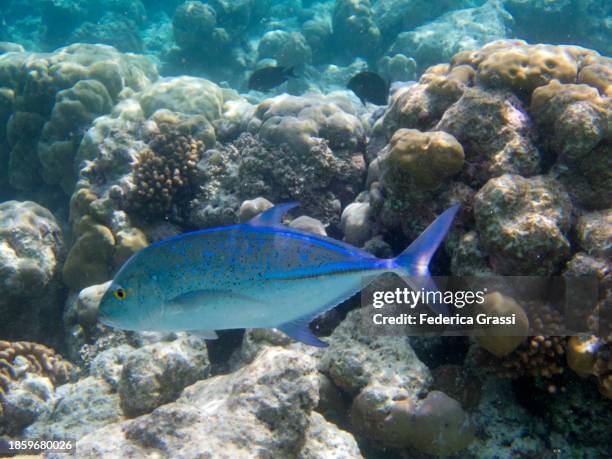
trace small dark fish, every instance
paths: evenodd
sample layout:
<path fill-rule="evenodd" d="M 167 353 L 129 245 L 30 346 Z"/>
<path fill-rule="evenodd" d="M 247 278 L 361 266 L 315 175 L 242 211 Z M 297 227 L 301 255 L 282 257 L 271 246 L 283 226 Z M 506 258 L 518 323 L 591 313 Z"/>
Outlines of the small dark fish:
<path fill-rule="evenodd" d="M 295 77 L 293 72 L 294 68 L 293 67 L 271 66 L 254 71 L 249 79 L 248 84 L 249 89 L 265 92 L 280 85 L 286 81 L 291 77 Z"/>
<path fill-rule="evenodd" d="M 364 105 L 367 101 L 377 105 L 386 105 L 388 101 L 389 89 L 389 85 L 381 76 L 376 73 L 368 71 L 363 71 L 353 76 L 347 84 L 347 88 L 353 91 L 359 98 Z"/>

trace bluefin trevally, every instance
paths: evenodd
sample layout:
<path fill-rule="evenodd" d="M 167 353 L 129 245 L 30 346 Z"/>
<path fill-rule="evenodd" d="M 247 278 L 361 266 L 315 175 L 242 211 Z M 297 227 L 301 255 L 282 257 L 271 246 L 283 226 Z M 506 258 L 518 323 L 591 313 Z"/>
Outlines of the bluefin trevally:
<path fill-rule="evenodd" d="M 335 239 L 304 232 L 282 225 L 281 218 L 297 203 L 286 203 L 271 208 L 246 223 L 186 233 L 151 245 L 134 254 L 119 270 L 100 302 L 99 317 L 102 323 L 122 329 L 142 331 L 193 331 L 214 339 L 214 330 L 245 328 L 277 328 L 296 340 L 315 346 L 327 345 L 310 332 L 308 325 L 317 315 L 332 308 L 360 291 L 368 281 L 383 273 L 392 272 L 407 278 L 420 279 L 418 288 L 436 289 L 429 274 L 429 262 L 445 236 L 459 207 L 455 205 L 444 212 L 406 249 L 396 258 L 380 259 L 365 251 Z M 447 313 L 444 305 L 437 305 L 438 312 Z"/>

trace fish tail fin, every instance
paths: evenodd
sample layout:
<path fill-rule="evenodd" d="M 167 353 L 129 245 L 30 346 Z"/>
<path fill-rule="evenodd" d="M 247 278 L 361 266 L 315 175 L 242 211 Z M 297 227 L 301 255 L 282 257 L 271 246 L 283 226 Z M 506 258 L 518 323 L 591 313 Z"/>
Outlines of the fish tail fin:
<path fill-rule="evenodd" d="M 295 67 L 293 66 L 288 66 L 290 67 L 286 67 L 284 71 L 285 76 L 290 77 L 296 77 L 295 72 L 294 74 Z"/>
<path fill-rule="evenodd" d="M 439 291 L 431 278 L 429 270 L 429 265 L 432 258 L 441 243 L 444 239 L 460 206 L 461 205 L 457 204 L 443 212 L 434 222 L 429 225 L 417 239 L 398 256 L 392 260 L 394 266 L 400 275 L 413 289 L 436 292 Z M 437 312 L 448 315 L 448 310 L 445 304 L 441 303 L 433 304 L 429 303 L 428 305 Z"/>

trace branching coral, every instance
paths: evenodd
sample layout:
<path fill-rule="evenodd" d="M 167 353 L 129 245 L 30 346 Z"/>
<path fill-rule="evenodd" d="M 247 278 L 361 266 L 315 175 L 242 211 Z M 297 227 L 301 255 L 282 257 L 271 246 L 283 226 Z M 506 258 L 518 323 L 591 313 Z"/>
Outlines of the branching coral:
<path fill-rule="evenodd" d="M 513 378 L 523 376 L 542 377 L 549 378 L 564 372 L 564 360 L 566 341 L 565 337 L 536 335 L 530 338 L 507 357 L 501 361 L 501 369 L 498 373 L 502 376 Z"/>
<path fill-rule="evenodd" d="M 11 382 L 22 378 L 25 373 L 34 373 L 46 376 L 52 381 L 54 385 L 60 385 L 75 379 L 77 370 L 75 366 L 63 358 L 53 350 L 41 344 L 23 341 L 19 342 L 0 341 L 0 396 L 8 391 Z M 23 362 L 16 362 L 20 357 Z"/>
<path fill-rule="evenodd" d="M 167 217 L 175 205 L 189 197 L 193 188 L 193 181 L 198 161 L 203 153 L 204 147 L 203 142 L 173 129 L 166 125 L 162 125 L 159 134 L 154 135 L 149 142 L 149 147 L 141 151 L 134 172 L 134 188 L 130 202 L 131 208 L 147 218 Z"/>

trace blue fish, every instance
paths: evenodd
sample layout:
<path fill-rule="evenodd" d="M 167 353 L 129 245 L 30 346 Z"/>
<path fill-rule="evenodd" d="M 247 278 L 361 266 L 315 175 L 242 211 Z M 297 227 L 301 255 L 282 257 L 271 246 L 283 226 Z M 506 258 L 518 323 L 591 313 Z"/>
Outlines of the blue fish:
<path fill-rule="evenodd" d="M 389 272 L 419 280 L 415 288 L 436 289 L 427 270 L 430 260 L 445 236 L 459 207 L 455 205 L 444 212 L 406 249 L 395 259 L 380 259 L 365 251 L 337 240 L 296 230 L 282 225 L 282 216 L 298 203 L 288 203 L 273 207 L 246 223 L 209 229 L 183 234 L 151 245 L 133 255 L 120 269 L 100 302 L 99 317 L 102 323 L 122 329 L 144 331 L 191 331 L 209 338 L 216 338 L 215 330 L 245 328 L 278 328 L 293 338 L 310 345 L 323 347 L 327 344 L 313 335 L 307 326 L 314 318 L 354 295 L 376 276 Z M 445 305 L 434 305 L 437 312 L 447 313 Z"/>

